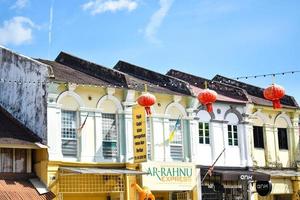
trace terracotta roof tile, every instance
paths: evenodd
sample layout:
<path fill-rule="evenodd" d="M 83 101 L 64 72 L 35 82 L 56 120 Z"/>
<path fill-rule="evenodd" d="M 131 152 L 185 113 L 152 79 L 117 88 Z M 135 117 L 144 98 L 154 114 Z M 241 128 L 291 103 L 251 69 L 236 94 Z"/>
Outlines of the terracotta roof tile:
<path fill-rule="evenodd" d="M 0 180 L 0 199 L 3 200 L 50 200 L 54 198 L 56 196 L 51 192 L 49 192 L 45 194 L 41 195 L 38 193 L 34 187 L 29 181 L 25 180 Z"/>
<path fill-rule="evenodd" d="M 81 84 L 88 84 L 92 85 L 105 86 L 109 85 L 109 83 L 80 71 L 54 61 L 44 60 L 40 59 L 36 59 L 39 61 L 48 65 L 52 67 L 55 81 L 67 82 Z"/>

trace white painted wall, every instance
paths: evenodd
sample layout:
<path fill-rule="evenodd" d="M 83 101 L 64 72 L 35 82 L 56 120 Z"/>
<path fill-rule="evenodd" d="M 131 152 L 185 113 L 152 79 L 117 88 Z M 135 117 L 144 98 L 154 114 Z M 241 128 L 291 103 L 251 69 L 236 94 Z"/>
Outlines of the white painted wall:
<path fill-rule="evenodd" d="M 203 110 L 199 111 L 195 120 L 193 120 L 191 129 L 194 129 L 193 133 L 193 162 L 200 165 L 211 165 L 217 158 L 224 148 L 226 148 L 225 152 L 221 156 L 215 166 L 226 166 L 243 167 L 251 165 L 250 156 L 248 156 L 248 149 L 247 142 L 249 142 L 248 133 L 245 132 L 250 128 L 243 121 L 242 113 L 245 109 L 244 108 L 245 105 L 237 105 L 226 103 L 220 103 L 216 102 L 218 103 L 213 104 L 213 114 L 210 115 L 207 111 Z M 210 144 L 199 144 L 199 140 L 198 125 L 199 122 L 209 122 L 210 138 Z M 238 146 L 228 146 L 228 133 L 227 126 L 228 124 L 237 125 L 238 131 Z M 228 111 L 231 109 L 230 105 L 234 108 L 235 112 Z"/>

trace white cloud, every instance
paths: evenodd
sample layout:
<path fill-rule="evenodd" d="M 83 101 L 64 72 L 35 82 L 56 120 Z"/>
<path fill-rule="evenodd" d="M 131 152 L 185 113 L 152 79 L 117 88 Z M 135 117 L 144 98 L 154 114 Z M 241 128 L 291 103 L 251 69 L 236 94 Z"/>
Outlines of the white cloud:
<path fill-rule="evenodd" d="M 106 12 L 114 12 L 122 10 L 126 10 L 131 11 L 137 8 L 138 5 L 136 1 L 134 0 L 92 0 L 82 5 L 83 10 L 88 10 L 90 11 L 92 15 L 94 15 Z"/>
<path fill-rule="evenodd" d="M 11 6 L 12 9 L 21 9 L 27 6 L 28 4 L 28 0 L 17 0 L 14 5 Z"/>
<path fill-rule="evenodd" d="M 160 8 L 152 15 L 150 20 L 145 29 L 145 35 L 148 40 L 155 43 L 159 43 L 159 41 L 156 37 L 156 34 L 163 21 L 172 5 L 174 1 L 175 0 L 159 0 Z"/>
<path fill-rule="evenodd" d="M 36 26 L 29 18 L 28 18 L 20 16 L 16 16 L 9 20 L 5 21 L 4 22 L 2 27 L 0 27 L 0 44 L 5 45 L 11 44 L 16 45 L 20 45 L 25 43 L 29 43 L 32 39 L 32 29 L 37 27 Z"/>

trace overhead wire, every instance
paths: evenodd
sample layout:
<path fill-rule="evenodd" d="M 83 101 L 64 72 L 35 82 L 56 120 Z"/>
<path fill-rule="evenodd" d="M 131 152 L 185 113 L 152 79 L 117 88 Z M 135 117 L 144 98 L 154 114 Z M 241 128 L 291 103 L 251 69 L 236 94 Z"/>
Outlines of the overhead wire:
<path fill-rule="evenodd" d="M 282 75 L 291 74 L 299 73 L 300 71 L 300 70 L 295 70 L 297 71 L 290 71 L 280 72 L 274 73 L 264 74 L 254 75 L 242 76 L 238 77 L 234 77 L 231 79 L 235 79 L 237 80 L 242 79 L 257 78 L 262 77 L 273 76 L 273 77 Z"/>

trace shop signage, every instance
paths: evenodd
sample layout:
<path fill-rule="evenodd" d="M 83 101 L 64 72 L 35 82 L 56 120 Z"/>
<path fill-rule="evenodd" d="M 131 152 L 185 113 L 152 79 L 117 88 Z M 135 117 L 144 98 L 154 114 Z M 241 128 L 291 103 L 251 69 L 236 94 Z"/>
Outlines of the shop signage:
<path fill-rule="evenodd" d="M 145 110 L 143 107 L 139 106 L 134 106 L 133 109 L 133 142 L 134 158 L 134 162 L 137 163 L 143 162 L 147 160 L 147 150 L 146 131 L 146 119 Z"/>
<path fill-rule="evenodd" d="M 246 175 L 240 175 L 240 180 L 244 180 L 248 181 L 253 179 L 253 176 L 251 175 L 244 174 Z"/>
<path fill-rule="evenodd" d="M 146 163 L 141 164 L 142 171 L 149 173 L 142 176 L 142 180 L 143 186 L 146 186 L 155 191 L 164 191 L 162 190 L 171 191 L 175 191 L 192 190 L 196 183 L 196 172 L 195 165 L 191 163 L 171 163 L 151 162 Z"/>
<path fill-rule="evenodd" d="M 257 193 L 261 196 L 266 196 L 271 193 L 272 189 L 272 185 L 271 181 L 257 181 L 256 184 L 256 189 Z"/>

